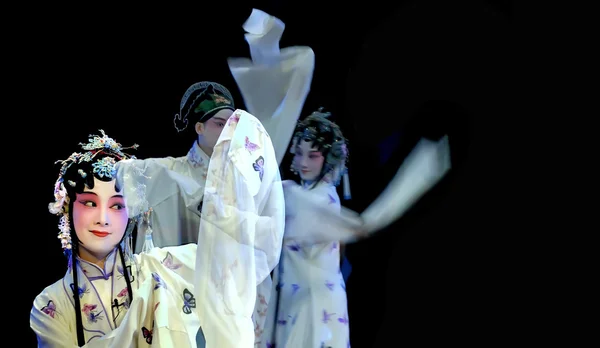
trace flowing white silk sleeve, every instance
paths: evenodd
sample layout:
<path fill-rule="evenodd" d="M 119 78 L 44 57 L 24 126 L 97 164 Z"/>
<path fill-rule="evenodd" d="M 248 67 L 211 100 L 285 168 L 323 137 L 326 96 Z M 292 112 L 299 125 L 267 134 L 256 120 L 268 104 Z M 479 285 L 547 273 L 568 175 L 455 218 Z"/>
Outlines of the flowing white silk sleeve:
<path fill-rule="evenodd" d="M 239 88 L 248 112 L 255 116 L 259 119 L 270 136 L 276 152 L 277 162 L 281 163 L 289 144 L 294 128 L 299 117 L 311 86 L 315 62 L 315 56 L 313 51 L 310 47 L 302 46 L 296 46 L 285 48 L 280 51 L 279 42 L 285 26 L 282 21 L 260 10 L 254 9 L 243 26 L 246 32 L 245 37 L 250 47 L 251 59 L 245 58 L 229 58 L 228 63 L 232 74 Z"/>
<path fill-rule="evenodd" d="M 172 158 L 152 158 L 144 160 L 134 159 L 121 161 L 116 164 L 117 174 L 117 181 L 119 186 L 123 188 L 130 216 L 136 216 L 159 204 L 171 196 L 176 194 L 180 195 L 184 200 L 186 207 L 191 210 L 197 212 L 197 208 L 202 199 L 203 191 L 204 187 L 191 178 L 188 177 L 171 170 Z M 176 215 L 178 212 L 170 212 Z"/>
<path fill-rule="evenodd" d="M 317 243 L 335 241 L 350 243 L 370 235 L 384 228 L 399 218 L 450 170 L 450 151 L 447 135 L 438 142 L 422 139 L 410 153 L 386 188 L 378 197 L 361 215 L 349 209 L 342 207 L 339 214 L 334 213 L 332 204 L 324 203 L 322 190 L 313 191 L 300 188 L 297 184 L 286 182 L 284 186 L 287 225 L 286 230 L 286 238 L 291 238 L 308 243 Z M 302 225 L 297 228 L 291 228 L 294 222 Z"/>
<path fill-rule="evenodd" d="M 251 318 L 255 303 L 257 285 L 267 278 L 278 262 L 282 243 L 285 219 L 282 187 L 274 150 L 269 136 L 257 119 L 243 111 L 237 110 L 227 123 L 213 151 L 206 182 L 199 234 L 199 242 L 196 260 L 196 285 L 197 297 L 204 304 L 199 312 L 207 348 L 234 348 L 254 347 L 254 326 Z"/>

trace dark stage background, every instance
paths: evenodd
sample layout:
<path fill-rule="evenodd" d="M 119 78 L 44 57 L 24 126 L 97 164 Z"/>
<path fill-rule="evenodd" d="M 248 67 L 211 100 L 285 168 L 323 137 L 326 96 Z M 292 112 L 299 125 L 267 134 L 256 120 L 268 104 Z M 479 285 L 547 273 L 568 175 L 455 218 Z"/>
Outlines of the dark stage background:
<path fill-rule="evenodd" d="M 371 1 L 342 6 L 322 2 L 260 1 L 246 6 L 197 4 L 186 8 L 169 9 L 153 6 L 142 9 L 103 8 L 71 9 L 47 8 L 51 16 L 40 18 L 35 27 L 36 40 L 28 45 L 34 64 L 24 72 L 31 83 L 23 92 L 29 99 L 23 107 L 25 127 L 33 127 L 27 139 L 37 139 L 35 163 L 24 163 L 32 178 L 22 204 L 27 204 L 25 223 L 36 222 L 25 238 L 33 259 L 23 269 L 34 269 L 35 278 L 29 278 L 16 311 L 15 327 L 27 346 L 34 346 L 35 338 L 29 327 L 28 318 L 33 299 L 45 287 L 63 276 L 67 266 L 56 237 L 58 219 L 47 211 L 58 169 L 54 161 L 68 157 L 87 136 L 100 128 L 124 145 L 139 143 L 138 158 L 186 155 L 193 139 L 176 133 L 172 120 L 179 107 L 180 98 L 189 85 L 200 80 L 215 80 L 229 87 L 239 108 L 245 107 L 225 61 L 229 56 L 250 56 L 241 26 L 254 6 L 280 18 L 287 24 L 280 47 L 308 44 L 317 54 L 312 87 L 302 117 L 324 105 L 350 140 L 350 175 L 353 199 L 342 204 L 360 212 L 383 190 L 408 152 L 422 135 L 435 139 L 449 133 L 454 167 L 436 188 L 426 195 L 405 217 L 372 238 L 346 247 L 346 255 L 353 268 L 347 284 L 352 346 L 357 347 L 423 346 L 449 343 L 486 345 L 504 340 L 512 328 L 500 319 L 499 311 L 506 304 L 508 291 L 498 280 L 501 261 L 491 253 L 500 234 L 497 220 L 490 218 L 497 171 L 494 130 L 506 114 L 508 72 L 508 28 L 511 11 L 509 1 L 463 1 L 405 0 L 392 2 Z M 280 168 L 284 176 L 289 176 L 289 157 Z"/>

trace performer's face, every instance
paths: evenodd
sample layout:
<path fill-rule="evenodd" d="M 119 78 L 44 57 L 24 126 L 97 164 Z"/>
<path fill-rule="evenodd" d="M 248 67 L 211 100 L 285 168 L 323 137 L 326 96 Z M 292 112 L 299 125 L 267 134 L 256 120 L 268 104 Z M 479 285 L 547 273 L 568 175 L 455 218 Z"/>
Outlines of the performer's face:
<path fill-rule="evenodd" d="M 302 180 L 308 181 L 315 180 L 321 172 L 324 162 L 324 158 L 321 152 L 315 147 L 314 147 L 312 142 L 308 142 L 304 140 L 300 140 L 295 147 L 295 152 L 293 162 L 294 167 L 299 173 Z"/>
<path fill-rule="evenodd" d="M 209 156 L 212 155 L 212 151 L 218 140 L 223 129 L 229 118 L 233 113 L 233 111 L 229 109 L 224 109 L 219 111 L 211 118 L 207 121 L 203 123 L 198 123 L 196 126 L 196 131 L 198 135 L 202 135 L 199 138 L 199 143 L 201 147 Z"/>
<path fill-rule="evenodd" d="M 92 189 L 85 187 L 84 192 L 76 195 L 76 200 L 73 204 L 73 224 L 80 243 L 79 255 L 82 259 L 97 264 L 103 260 L 115 247 L 121 240 L 127 227 L 128 217 L 125 201 L 121 193 L 115 190 L 116 184 L 115 180 L 105 182 L 94 178 L 94 188 Z"/>

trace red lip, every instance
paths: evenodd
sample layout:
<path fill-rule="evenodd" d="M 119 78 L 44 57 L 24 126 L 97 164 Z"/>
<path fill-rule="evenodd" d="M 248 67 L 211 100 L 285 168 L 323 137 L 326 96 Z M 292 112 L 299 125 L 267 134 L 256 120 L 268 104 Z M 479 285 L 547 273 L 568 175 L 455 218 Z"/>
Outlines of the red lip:
<path fill-rule="evenodd" d="M 308 173 L 311 171 L 305 170 L 300 171 L 304 174 Z"/>
<path fill-rule="evenodd" d="M 109 233 L 105 231 L 101 231 L 94 230 L 90 231 L 90 232 L 99 237 L 105 237 L 109 235 Z"/>

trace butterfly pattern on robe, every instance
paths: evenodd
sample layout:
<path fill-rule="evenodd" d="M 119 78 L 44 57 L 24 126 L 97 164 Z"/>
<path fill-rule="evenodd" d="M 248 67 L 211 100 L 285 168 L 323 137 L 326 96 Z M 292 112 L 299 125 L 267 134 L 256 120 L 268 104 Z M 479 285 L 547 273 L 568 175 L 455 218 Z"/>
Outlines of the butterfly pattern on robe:
<path fill-rule="evenodd" d="M 125 298 L 120 304 L 118 299 L 114 299 L 111 308 L 113 311 L 113 317 L 115 321 L 119 316 L 121 314 L 121 310 L 120 308 L 121 306 L 128 310 L 129 306 L 129 302 L 128 298 Z M 127 287 L 124 287 L 117 295 L 118 298 L 122 298 L 128 295 L 129 293 Z M 114 311 L 115 307 L 117 311 L 117 314 L 115 315 Z"/>
<path fill-rule="evenodd" d="M 323 320 L 322 318 L 323 323 L 327 323 L 331 320 L 331 316 L 335 315 L 335 313 L 328 313 L 324 308 L 323 313 Z"/>
<path fill-rule="evenodd" d="M 292 289 L 292 295 L 293 295 L 297 292 L 300 287 L 298 284 L 293 284 L 291 285 Z"/>
<path fill-rule="evenodd" d="M 264 170 L 264 158 L 261 156 L 259 156 L 257 160 L 253 163 L 253 167 L 255 171 L 257 171 L 259 175 L 259 179 L 262 181 L 263 180 Z"/>
<path fill-rule="evenodd" d="M 333 242 L 335 243 L 332 243 L 331 247 L 330 252 L 334 252 L 338 247 L 338 243 L 337 242 Z M 341 269 L 340 272 L 341 274 Z"/>
<path fill-rule="evenodd" d="M 295 316 L 287 315 L 287 318 L 285 319 L 281 319 L 277 320 L 277 324 L 280 325 L 284 326 L 288 324 L 289 323 L 292 325 L 294 325 L 298 316 L 297 313 Z"/>
<path fill-rule="evenodd" d="M 344 316 L 338 318 L 338 322 L 342 323 L 343 324 L 348 325 L 348 321 L 347 314 L 344 314 Z"/>
<path fill-rule="evenodd" d="M 187 288 L 183 290 L 183 304 L 184 302 L 182 309 L 185 314 L 191 314 L 192 312 L 192 308 L 196 308 L 196 300 L 191 292 L 187 289 Z"/>
<path fill-rule="evenodd" d="M 123 288 L 117 295 L 117 297 L 122 297 L 128 294 L 128 290 L 127 287 Z"/>
<path fill-rule="evenodd" d="M 294 242 L 287 245 L 287 248 L 292 251 L 296 251 L 296 252 L 301 250 L 301 246 L 296 242 Z"/>
<path fill-rule="evenodd" d="M 167 252 L 167 254 L 163 261 L 161 263 L 168 268 L 172 270 L 176 270 L 180 268 L 182 265 L 183 264 L 177 263 L 176 264 L 173 260 L 173 257 L 171 253 L 169 252 Z"/>
<path fill-rule="evenodd" d="M 159 275 L 154 272 L 151 272 L 152 276 L 155 282 L 154 290 L 159 289 L 157 288 L 163 287 L 165 290 L 167 287 L 166 285 L 160 277 Z"/>
<path fill-rule="evenodd" d="M 102 311 L 98 311 L 96 310 L 97 306 L 96 304 L 88 304 L 86 303 L 81 310 L 85 315 L 88 321 L 94 323 L 95 323 L 99 320 L 103 319 L 102 314 L 101 316 Z"/>
<path fill-rule="evenodd" d="M 258 322 L 257 324 L 256 322 L 254 330 L 255 334 L 255 346 L 261 344 L 260 337 L 264 331 L 260 326 Z"/>
<path fill-rule="evenodd" d="M 142 327 L 141 331 L 144 338 L 147 344 L 148 343 L 150 345 L 152 344 L 153 334 L 154 324 L 154 320 L 152 324 L 152 329 L 150 330 L 145 327 Z"/>
<path fill-rule="evenodd" d="M 49 300 L 46 306 L 42 307 L 41 310 L 44 313 L 48 315 L 52 318 L 56 318 L 55 317 L 56 314 L 60 314 L 56 309 L 56 307 L 53 301 L 51 300 Z"/>
<path fill-rule="evenodd" d="M 244 146 L 247 151 L 251 154 L 260 148 L 257 144 L 251 142 L 247 136 L 245 138 L 245 144 Z"/>
<path fill-rule="evenodd" d="M 240 114 L 236 113 L 235 113 L 228 119 L 228 123 L 230 123 L 228 124 L 235 123 L 239 122 L 240 116 Z"/>
<path fill-rule="evenodd" d="M 328 194 L 329 200 L 329 204 L 335 204 L 337 201 L 335 197 L 330 194 Z"/>
<path fill-rule="evenodd" d="M 89 288 L 88 290 L 87 287 L 86 283 L 83 283 L 81 287 L 78 287 L 78 291 L 75 291 L 75 286 L 73 282 L 72 284 L 71 282 L 70 287 L 74 294 L 75 293 L 77 292 L 78 296 L 79 294 L 80 299 L 83 298 L 84 294 L 88 293 L 89 292 Z"/>

